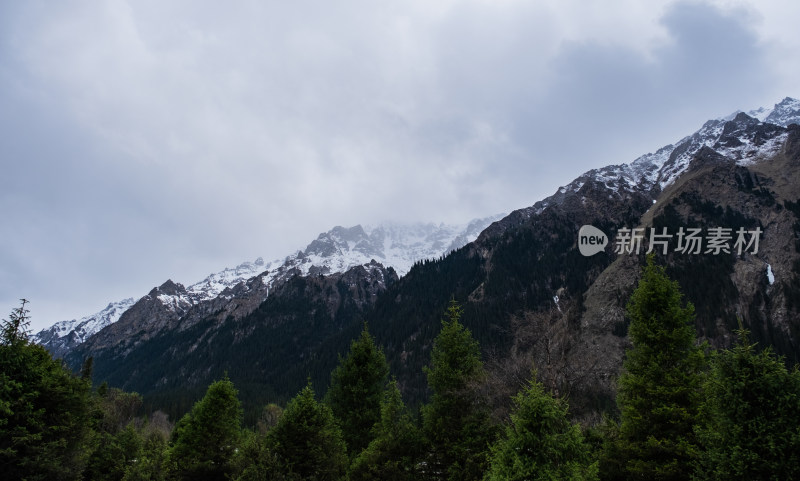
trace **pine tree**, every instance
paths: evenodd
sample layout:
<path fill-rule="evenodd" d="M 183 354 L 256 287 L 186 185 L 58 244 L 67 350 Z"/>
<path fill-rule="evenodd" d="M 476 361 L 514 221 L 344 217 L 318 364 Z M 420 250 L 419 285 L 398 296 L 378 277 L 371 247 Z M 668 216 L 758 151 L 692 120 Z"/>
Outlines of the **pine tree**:
<path fill-rule="evenodd" d="M 423 431 L 431 453 L 425 474 L 436 479 L 462 480 L 480 479 L 486 467 L 488 445 L 493 435 L 487 403 L 475 387 L 484 380 L 486 376 L 480 356 L 480 349 L 478 343 L 460 322 L 462 308 L 453 300 L 446 311 L 448 319 L 442 321 L 442 329 L 434 341 L 430 367 L 425 368 L 429 386 L 433 392 L 431 403 L 423 407 Z"/>
<path fill-rule="evenodd" d="M 655 265 L 652 254 L 648 259 L 640 281 L 627 306 L 627 314 L 630 320 L 629 332 L 632 346 L 627 352 L 619 382 L 618 404 L 622 413 L 616 446 L 608 446 L 606 458 L 621 468 L 621 473 L 604 473 L 614 478 L 661 480 L 688 479 L 698 455 L 698 449 L 694 431 L 699 416 L 701 372 L 705 363 L 703 348 L 697 345 L 694 324 L 694 309 L 691 303 L 682 308 L 682 296 L 678 284 L 667 277 L 663 267 Z"/>
<path fill-rule="evenodd" d="M 206 393 L 178 423 L 175 428 L 169 454 L 169 465 L 173 476 L 183 479 L 225 479 L 232 469 L 231 460 L 240 440 L 242 411 L 233 383 L 227 377 L 211 384 Z"/>
<path fill-rule="evenodd" d="M 79 479 L 86 462 L 90 434 L 89 383 L 72 375 L 42 347 L 30 343 L 27 338 L 28 312 L 23 299 L 22 306 L 14 310 L 8 321 L 4 321 L 0 335 L 0 472 L 5 479 Z"/>
<path fill-rule="evenodd" d="M 704 387 L 706 398 L 702 410 L 704 423 L 698 434 L 705 447 L 698 472 L 700 479 L 726 480 L 731 479 L 800 479 L 800 371 L 796 368 L 788 371 L 782 360 L 775 357 L 769 349 L 757 352 L 755 344 L 750 344 L 747 331 L 741 328 L 737 331 L 738 341 L 733 348 L 720 352 L 712 358 L 712 368 Z"/>
<path fill-rule="evenodd" d="M 29 311 L 25 306 L 29 301 L 26 299 L 20 299 L 21 306 L 13 309 L 11 314 L 8 320 L 3 320 L 0 330 L 0 344 L 10 346 L 28 343 L 28 330 L 30 322 Z"/>
<path fill-rule="evenodd" d="M 492 447 L 490 467 L 485 479 L 489 481 L 522 480 L 588 480 L 597 478 L 597 464 L 591 462 L 589 448 L 585 443 L 579 426 L 570 422 L 567 417 L 567 406 L 564 400 L 554 398 L 544 390 L 542 384 L 536 381 L 534 376 L 530 383 L 512 398 L 515 406 L 511 416 L 511 424 L 506 426 L 504 436 Z"/>
<path fill-rule="evenodd" d="M 381 405 L 381 420 L 375 427 L 375 437 L 365 449 L 354 459 L 349 472 L 349 481 L 365 481 L 378 479 L 390 481 L 417 480 L 416 466 L 421 453 L 421 440 L 419 432 L 405 408 L 396 381 L 392 380 L 387 387 Z"/>
<path fill-rule="evenodd" d="M 334 480 L 343 479 L 348 462 L 346 448 L 341 431 L 329 407 L 317 401 L 310 383 L 295 397 L 290 401 L 275 427 L 267 434 L 268 446 L 279 458 L 281 465 L 285 466 L 289 474 L 295 475 L 304 480 Z"/>
<path fill-rule="evenodd" d="M 331 374 L 331 384 L 324 400 L 340 423 L 344 439 L 350 456 L 355 456 L 370 443 L 373 437 L 373 426 L 380 420 L 381 399 L 388 375 L 388 366 L 383 352 L 377 348 L 365 325 L 359 338 L 351 343 L 350 350 L 345 358 L 340 358 L 339 364 Z"/>

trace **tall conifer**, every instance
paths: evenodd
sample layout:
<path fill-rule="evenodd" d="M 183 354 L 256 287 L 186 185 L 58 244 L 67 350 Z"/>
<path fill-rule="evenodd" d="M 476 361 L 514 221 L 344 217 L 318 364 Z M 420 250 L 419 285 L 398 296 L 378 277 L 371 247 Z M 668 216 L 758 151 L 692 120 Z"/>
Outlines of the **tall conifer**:
<path fill-rule="evenodd" d="M 340 358 L 339 364 L 331 374 L 331 384 L 324 401 L 329 405 L 335 417 L 340 421 L 343 435 L 349 454 L 354 457 L 373 440 L 373 428 L 381 416 L 381 400 L 388 375 L 388 364 L 382 351 L 375 344 L 365 325 L 358 339 L 352 341 L 349 352 L 345 358 Z"/>
<path fill-rule="evenodd" d="M 433 392 L 431 403 L 423 407 L 423 430 L 430 449 L 431 456 L 426 466 L 426 474 L 435 479 L 461 480 L 480 479 L 486 467 L 488 446 L 494 433 L 486 400 L 476 388 L 484 379 L 486 375 L 481 359 L 479 346 L 469 330 L 460 323 L 462 309 L 453 299 L 447 310 L 447 319 L 442 321 L 442 329 L 434 341 L 430 367 L 425 368 L 429 386 Z"/>
<path fill-rule="evenodd" d="M 545 391 L 541 383 L 537 382 L 534 376 L 526 387 L 513 397 L 514 409 L 511 415 L 511 423 L 505 429 L 504 436 L 493 446 L 490 465 L 485 481 L 526 480 L 591 480 L 597 478 L 597 464 L 592 462 L 588 447 L 585 443 L 579 426 L 570 422 L 567 416 L 567 403 L 562 399 L 557 399 Z"/>
<path fill-rule="evenodd" d="M 800 372 L 796 367 L 791 370 L 768 349 L 758 352 L 755 345 L 749 342 L 747 330 L 737 330 L 738 342 L 733 348 L 719 352 L 712 359 L 712 368 L 705 385 L 706 398 L 703 404 L 703 424 L 698 436 L 705 447 L 698 472 L 699 479 L 727 480 L 732 479 L 800 479 Z"/>
<path fill-rule="evenodd" d="M 348 462 L 345 445 L 341 431 L 329 407 L 317 401 L 310 383 L 289 402 L 276 426 L 267 433 L 268 447 L 279 457 L 279 461 L 285 468 L 288 473 L 306 481 L 323 480 L 330 481 L 343 479 Z"/>
<path fill-rule="evenodd" d="M 20 307 L 14 309 L 9 319 L 4 321 L 0 330 L 0 472 L 4 479 L 79 479 L 88 457 L 90 435 L 89 382 L 72 375 L 59 360 L 54 360 L 43 347 L 29 342 L 27 335 L 29 320 L 25 299 Z"/>
<path fill-rule="evenodd" d="M 694 430 L 698 422 L 701 391 L 701 372 L 705 363 L 703 348 L 697 344 L 694 323 L 694 307 L 689 303 L 684 307 L 678 283 L 668 278 L 663 267 L 655 265 L 652 254 L 648 259 L 640 281 L 627 306 L 627 314 L 630 320 L 629 334 L 633 347 L 627 351 L 619 381 L 618 403 L 621 411 L 619 430 L 616 446 L 611 446 L 612 460 L 621 471 L 612 475 L 620 479 L 679 480 L 689 479 L 699 452 Z"/>
<path fill-rule="evenodd" d="M 192 408 L 176 425 L 169 454 L 169 464 L 174 475 L 181 479 L 225 479 L 232 471 L 231 463 L 242 434 L 241 430 L 242 410 L 233 384 L 227 377 L 211 384 L 202 400 L 198 401 Z"/>
<path fill-rule="evenodd" d="M 389 481 L 411 481 L 418 478 L 416 469 L 421 447 L 418 430 L 406 410 L 396 383 L 393 379 L 387 387 L 381 406 L 381 420 L 374 428 L 375 437 L 365 449 L 354 459 L 349 472 L 350 481 L 363 481 L 379 479 Z"/>

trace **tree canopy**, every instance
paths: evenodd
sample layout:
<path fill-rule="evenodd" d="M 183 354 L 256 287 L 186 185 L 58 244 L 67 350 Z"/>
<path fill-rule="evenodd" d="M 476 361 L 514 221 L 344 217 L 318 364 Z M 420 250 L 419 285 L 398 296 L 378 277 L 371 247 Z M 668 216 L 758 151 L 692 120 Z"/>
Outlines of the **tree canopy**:
<path fill-rule="evenodd" d="M 365 325 L 358 339 L 354 340 L 346 357 L 340 359 L 339 365 L 332 371 L 330 387 L 324 400 L 340 423 L 344 440 L 351 456 L 355 456 L 365 448 L 373 438 L 373 428 L 381 417 L 381 400 L 388 375 L 388 366 L 384 354 L 375 344 Z"/>
<path fill-rule="evenodd" d="M 628 479 L 676 480 L 689 478 L 698 455 L 698 447 L 694 432 L 698 420 L 701 391 L 701 373 L 705 364 L 703 348 L 697 343 L 694 325 L 694 309 L 691 304 L 683 305 L 679 284 L 668 278 L 662 266 L 655 265 L 654 257 L 649 255 L 642 276 L 627 305 L 627 314 L 630 320 L 629 333 L 632 347 L 627 351 L 619 381 L 618 403 L 621 413 L 618 440 L 606 458 L 609 478 Z"/>
<path fill-rule="evenodd" d="M 185 479 L 224 479 L 232 470 L 231 462 L 241 436 L 241 424 L 242 410 L 233 383 L 226 377 L 210 385 L 204 397 L 194 405 L 190 411 L 176 425 L 169 453 L 169 461 L 172 471 Z"/>

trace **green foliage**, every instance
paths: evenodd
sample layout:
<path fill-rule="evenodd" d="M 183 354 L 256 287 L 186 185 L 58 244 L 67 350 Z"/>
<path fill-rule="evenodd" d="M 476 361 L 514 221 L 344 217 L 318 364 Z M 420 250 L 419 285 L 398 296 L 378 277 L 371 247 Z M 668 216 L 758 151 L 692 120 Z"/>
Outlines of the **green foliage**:
<path fill-rule="evenodd" d="M 283 409 L 278 405 L 274 403 L 268 403 L 262 410 L 262 412 L 256 424 L 256 429 L 259 434 L 263 436 L 276 425 L 283 413 Z"/>
<path fill-rule="evenodd" d="M 155 412 L 137 432 L 140 439 L 140 448 L 128 466 L 123 477 L 123 481 L 160 481 L 166 479 L 166 456 L 170 431 L 173 427 L 168 422 L 166 416 L 160 412 Z"/>
<path fill-rule="evenodd" d="M 422 449 L 420 434 L 406 410 L 395 379 L 387 387 L 380 407 L 381 415 L 380 421 L 375 425 L 374 432 L 375 437 L 365 449 L 353 460 L 348 474 L 350 481 L 365 481 L 378 479 L 394 481 L 411 480 L 417 479 L 417 463 L 420 458 Z"/>
<path fill-rule="evenodd" d="M 99 410 L 99 418 L 95 429 L 112 434 L 116 434 L 133 421 L 141 408 L 143 401 L 141 396 L 137 393 L 129 393 L 116 388 L 111 388 L 105 390 L 101 396 L 99 388 L 95 399 L 96 409 Z"/>
<path fill-rule="evenodd" d="M 231 460 L 240 440 L 242 412 L 235 387 L 229 379 L 225 378 L 210 385 L 203 399 L 197 402 L 192 409 L 176 425 L 169 453 L 169 463 L 174 476 L 183 479 L 223 479 L 232 471 Z"/>
<path fill-rule="evenodd" d="M 293 474 L 304 480 L 332 480 L 343 479 L 348 462 L 346 447 L 342 437 L 341 430 L 337 424 L 330 408 L 324 404 L 317 401 L 310 382 L 297 396 L 290 401 L 275 427 L 270 430 L 267 436 L 268 446 L 279 458 L 280 463 L 286 468 L 284 474 Z"/>
<path fill-rule="evenodd" d="M 605 472 L 611 479 L 688 479 L 698 454 L 698 448 L 693 429 L 698 421 L 701 373 L 705 362 L 703 350 L 695 342 L 694 311 L 692 304 L 682 307 L 682 298 L 678 284 L 667 277 L 662 266 L 655 266 L 652 254 L 648 259 L 640 281 L 627 306 L 627 313 L 630 320 L 629 334 L 633 346 L 627 352 L 619 382 L 618 402 L 621 412 L 621 420 L 615 446 L 609 446 L 606 454 L 607 466 L 618 465 L 623 472 Z"/>
<path fill-rule="evenodd" d="M 717 480 L 740 479 L 800 479 L 800 373 L 796 367 L 790 372 L 781 360 L 773 355 L 769 349 L 757 353 L 754 344 L 749 343 L 747 330 L 740 328 L 737 343 L 732 349 L 721 351 L 712 358 L 712 368 L 705 385 L 706 400 L 703 405 L 703 424 L 697 433 L 705 448 L 698 473 L 700 478 Z"/>
<path fill-rule="evenodd" d="M 89 383 L 72 375 L 41 346 L 30 344 L 27 339 L 27 312 L 24 300 L 22 307 L 15 309 L 9 320 L 4 322 L 0 339 L 0 471 L 6 479 L 77 479 L 85 466 L 88 449 L 87 444 L 89 440 Z"/>
<path fill-rule="evenodd" d="M 91 403 L 94 414 L 92 448 L 85 474 L 86 479 L 99 480 L 115 480 L 122 479 L 126 471 L 141 457 L 142 445 L 144 441 L 132 423 L 142 403 L 141 396 L 135 393 L 127 393 L 115 388 L 102 390 L 102 396 L 99 391 L 91 398 Z M 88 376 L 82 374 L 80 378 L 88 380 Z"/>
<path fill-rule="evenodd" d="M 132 467 L 134 463 L 138 461 L 142 454 L 143 440 L 131 424 L 115 434 L 104 432 L 98 433 L 96 440 L 97 446 L 91 456 L 84 474 L 86 479 L 97 480 L 122 480 L 127 470 Z"/>
<path fill-rule="evenodd" d="M 544 390 L 542 384 L 536 381 L 534 377 L 527 386 L 513 398 L 515 407 L 511 415 L 511 424 L 505 427 L 505 434 L 492 448 L 490 466 L 485 479 L 489 481 L 522 480 L 588 480 L 597 478 L 597 463 L 592 462 L 588 446 L 585 443 L 579 426 L 570 422 L 567 417 L 567 406 L 565 401 L 554 398 Z"/>
<path fill-rule="evenodd" d="M 25 307 L 28 302 L 28 299 L 20 299 L 21 306 L 13 309 L 11 314 L 8 320 L 3 320 L 0 329 L 0 344 L 10 346 L 27 343 L 28 328 L 30 323 L 28 314 L 29 310 Z"/>
<path fill-rule="evenodd" d="M 350 350 L 347 356 L 341 360 L 331 375 L 331 383 L 325 399 L 326 403 L 340 423 L 344 439 L 349 453 L 353 456 L 362 451 L 373 438 L 373 426 L 381 419 L 381 400 L 388 375 L 388 366 L 383 352 L 376 346 L 365 325 L 359 338 L 351 343 Z"/>
<path fill-rule="evenodd" d="M 240 481 L 300 481 L 301 477 L 292 473 L 283 460 L 268 444 L 268 439 L 263 435 L 246 430 L 239 450 L 234 459 L 235 466 L 233 479 Z"/>
<path fill-rule="evenodd" d="M 442 328 L 434 343 L 430 367 L 425 368 L 429 385 L 433 392 L 431 403 L 423 407 L 423 431 L 430 448 L 430 458 L 427 464 L 427 474 L 437 479 L 461 480 L 480 479 L 486 466 L 488 444 L 494 433 L 490 420 L 489 411 L 486 399 L 476 389 L 486 376 L 480 356 L 479 344 L 459 321 L 463 309 L 453 300 L 447 310 L 448 320 L 442 320 Z"/>

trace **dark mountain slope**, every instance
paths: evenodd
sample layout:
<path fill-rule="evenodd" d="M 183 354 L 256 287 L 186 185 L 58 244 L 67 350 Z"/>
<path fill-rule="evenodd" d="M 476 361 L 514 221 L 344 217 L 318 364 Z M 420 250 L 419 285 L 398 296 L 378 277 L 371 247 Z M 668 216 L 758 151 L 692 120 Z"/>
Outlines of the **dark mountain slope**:
<path fill-rule="evenodd" d="M 134 349 L 127 344 L 96 348 L 87 343 L 78 347 L 66 359 L 74 365 L 90 354 L 94 359 L 94 380 L 142 393 L 150 406 L 160 408 L 175 416 L 185 412 L 213 380 L 221 378 L 226 371 L 239 390 L 249 420 L 254 421 L 256 415 L 265 402 L 284 402 L 301 388 L 309 377 L 318 386 L 327 386 L 331 366 L 335 365 L 339 353 L 344 351 L 361 326 L 365 314 L 380 293 L 398 280 L 394 271 L 375 263 L 350 269 L 345 273 L 326 276 L 295 276 L 276 288 L 264 302 L 248 315 L 238 318 L 231 315 L 224 319 L 215 314 L 193 321 L 188 327 L 165 330 L 136 343 Z"/>
<path fill-rule="evenodd" d="M 730 121 L 716 124 L 717 141 L 708 136 L 696 136 L 702 146 L 685 145 L 664 164 L 673 170 L 680 161 L 686 164 L 678 177 L 662 191 L 660 185 L 643 182 L 625 189 L 624 178 L 611 184 L 584 177 L 578 188 L 514 213 L 489 227 L 477 240 L 454 255 L 434 263 L 418 266 L 377 302 L 373 320 L 377 338 L 385 344 L 394 369 L 406 383 L 404 395 L 418 400 L 425 385 L 420 367 L 426 363 L 439 318 L 451 294 L 465 306 L 464 322 L 481 342 L 493 373 L 492 389 L 500 403 L 535 366 L 544 382 L 554 391 L 569 395 L 574 412 L 595 419 L 601 410 L 613 407 L 614 385 L 628 341 L 624 308 L 637 280 L 647 246 L 646 240 L 639 255 L 614 253 L 614 233 L 620 228 L 665 228 L 675 235 L 680 227 L 732 229 L 762 230 L 759 253 L 676 254 L 677 238 L 673 236 L 667 256 L 659 256 L 671 276 L 682 284 L 686 299 L 696 305 L 698 334 L 718 347 L 729 346 L 740 317 L 763 347 L 769 345 L 793 363 L 800 359 L 800 339 L 796 312 L 800 281 L 800 261 L 797 254 L 800 184 L 795 183 L 800 167 L 798 128 L 764 124 L 741 113 Z M 588 223 L 613 236 L 604 253 L 584 258 L 577 250 L 577 230 Z M 477 265 L 470 277 L 446 276 L 466 263 Z M 442 292 L 442 285 L 450 284 L 450 292 Z"/>

